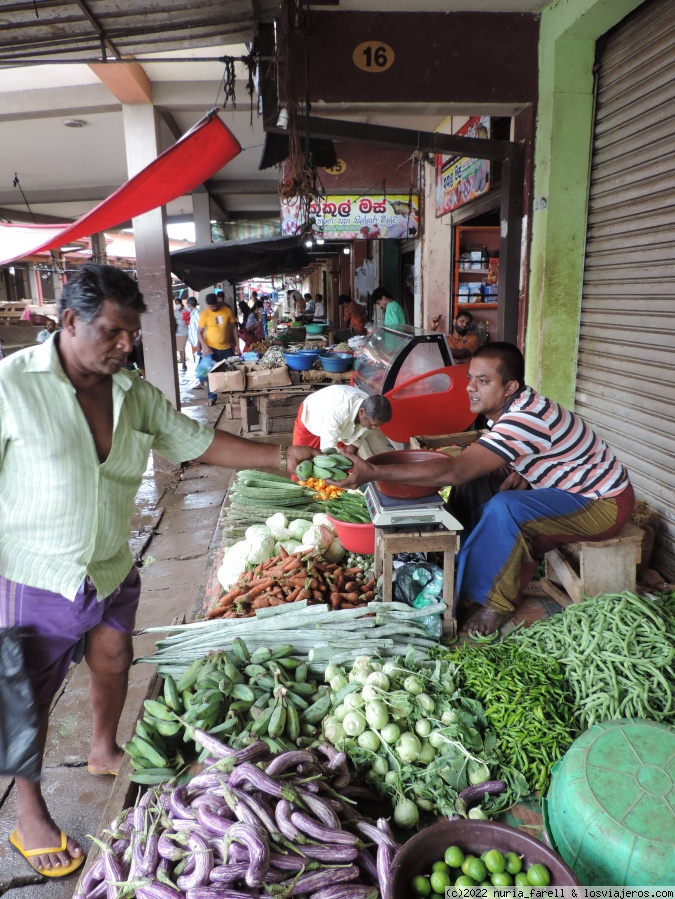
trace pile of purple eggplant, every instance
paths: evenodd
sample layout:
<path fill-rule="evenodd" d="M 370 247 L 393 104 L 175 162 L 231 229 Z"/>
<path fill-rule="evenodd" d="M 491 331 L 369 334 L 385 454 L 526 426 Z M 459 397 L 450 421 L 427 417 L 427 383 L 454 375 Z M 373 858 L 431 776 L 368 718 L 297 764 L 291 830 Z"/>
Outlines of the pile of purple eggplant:
<path fill-rule="evenodd" d="M 379 899 L 388 895 L 389 870 L 398 847 L 385 818 L 372 823 L 355 809 L 355 798 L 370 791 L 350 785 L 346 755 L 327 745 L 313 750 L 296 750 L 273 755 L 262 740 L 235 752 L 207 733 L 196 730 L 195 739 L 211 753 L 202 771 L 186 784 L 148 789 L 133 807 L 124 811 L 112 823 L 99 858 L 83 875 L 74 899 L 242 899 Z"/>

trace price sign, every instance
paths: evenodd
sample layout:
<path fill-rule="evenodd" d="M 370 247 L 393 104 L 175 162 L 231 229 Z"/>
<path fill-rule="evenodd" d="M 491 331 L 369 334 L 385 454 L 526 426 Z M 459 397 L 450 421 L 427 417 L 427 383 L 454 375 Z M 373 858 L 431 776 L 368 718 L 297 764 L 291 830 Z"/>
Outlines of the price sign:
<path fill-rule="evenodd" d="M 389 45 L 380 41 L 367 41 L 359 44 L 355 49 L 353 53 L 353 61 L 356 66 L 363 71 L 374 73 L 381 73 L 386 71 L 392 66 L 395 59 L 395 54 L 393 48 Z"/>
<path fill-rule="evenodd" d="M 345 161 L 338 159 L 335 165 L 329 168 L 325 168 L 326 173 L 333 175 L 339 175 L 346 171 L 347 165 Z"/>

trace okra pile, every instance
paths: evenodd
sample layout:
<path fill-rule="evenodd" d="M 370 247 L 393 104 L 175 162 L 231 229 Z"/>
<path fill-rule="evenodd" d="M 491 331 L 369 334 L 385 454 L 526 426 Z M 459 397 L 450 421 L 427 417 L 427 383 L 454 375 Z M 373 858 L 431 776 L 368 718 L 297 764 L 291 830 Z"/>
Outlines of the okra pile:
<path fill-rule="evenodd" d="M 210 756 L 205 769 L 186 784 L 146 790 L 134 807 L 125 810 L 111 823 L 101 856 L 83 876 L 75 899 L 94 899 L 99 896 L 135 896 L 140 899 L 286 899 L 299 895 L 312 899 L 377 899 L 387 888 L 390 867 L 397 845 L 384 818 L 372 823 L 354 811 L 345 756 L 331 747 L 319 746 L 317 753 L 298 749 L 271 756 L 268 745 L 260 740 L 236 752 L 212 736 L 196 728 L 194 738 Z"/>

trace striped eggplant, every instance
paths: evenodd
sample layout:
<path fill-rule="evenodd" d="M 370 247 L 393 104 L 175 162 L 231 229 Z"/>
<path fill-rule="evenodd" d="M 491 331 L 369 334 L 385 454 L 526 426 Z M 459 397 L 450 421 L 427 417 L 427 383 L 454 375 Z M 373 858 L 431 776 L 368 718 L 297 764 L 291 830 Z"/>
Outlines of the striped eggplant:
<path fill-rule="evenodd" d="M 233 821 L 220 815 L 209 806 L 206 805 L 197 807 L 197 820 L 206 832 L 222 838 L 233 823 Z"/>
<path fill-rule="evenodd" d="M 370 879 L 373 883 L 377 884 L 379 880 L 377 865 L 375 859 L 369 850 L 364 848 L 359 851 L 357 863 L 362 872 L 367 876 L 363 879 Z"/>
<path fill-rule="evenodd" d="M 377 875 L 380 889 L 383 899 L 389 899 L 391 888 L 391 868 L 395 852 L 387 843 L 382 843 L 378 845 L 377 854 Z"/>
<path fill-rule="evenodd" d="M 150 884 L 136 889 L 135 894 L 136 899 L 182 899 L 182 894 L 177 890 L 173 889 L 167 885 L 163 884 L 154 879 Z"/>
<path fill-rule="evenodd" d="M 313 844 L 308 844 L 303 846 L 301 851 L 307 858 L 330 864 L 345 864 L 353 861 L 358 857 L 359 849 L 354 845 L 338 845 L 334 844 L 325 846 Z"/>
<path fill-rule="evenodd" d="M 326 888 L 312 894 L 308 899 L 378 899 L 379 891 L 376 887 L 348 884 L 338 884 Z M 228 897 L 228 899 L 236 899 L 236 897 Z"/>
<path fill-rule="evenodd" d="M 281 886 L 285 888 L 289 897 L 316 891 L 335 884 L 358 880 L 361 871 L 354 864 L 346 867 L 325 867 L 320 870 L 302 874 L 299 878 L 283 882 Z"/>
<path fill-rule="evenodd" d="M 343 830 L 332 829 L 318 823 L 306 814 L 298 811 L 292 813 L 291 818 L 292 823 L 300 830 L 317 840 L 327 843 L 334 843 L 352 845 L 358 844 L 359 840 L 355 835 Z"/>
<path fill-rule="evenodd" d="M 213 853 L 206 840 L 194 832 L 188 836 L 188 847 L 195 864 L 193 870 L 178 877 L 176 883 L 179 889 L 184 891 L 207 884 L 209 880 L 209 874 L 213 867 Z"/>
<path fill-rule="evenodd" d="M 339 818 L 335 811 L 321 799 L 305 790 L 298 789 L 297 792 L 298 797 L 305 806 L 323 824 L 327 827 L 336 830 L 341 827 Z"/>
<path fill-rule="evenodd" d="M 305 750 L 292 750 L 275 755 L 265 769 L 268 776 L 275 777 L 293 767 L 303 764 L 312 764 L 314 761 L 314 756 L 309 752 Z"/>
<path fill-rule="evenodd" d="M 356 825 L 357 829 L 374 843 L 378 845 L 385 843 L 391 847 L 395 851 L 399 848 L 393 836 L 369 822 L 363 821 L 359 821 Z"/>
<path fill-rule="evenodd" d="M 304 844 L 306 837 L 291 821 L 291 815 L 293 811 L 293 806 L 287 799 L 280 799 L 277 803 L 275 810 L 275 818 L 279 829 L 285 838 L 293 843 L 297 843 Z"/>
<path fill-rule="evenodd" d="M 233 842 L 239 842 L 247 846 L 250 856 L 249 866 L 245 878 L 246 883 L 249 887 L 256 888 L 263 884 L 265 875 L 270 863 L 270 850 L 264 834 L 259 828 L 235 822 L 229 829 L 225 839 L 227 845 Z"/>

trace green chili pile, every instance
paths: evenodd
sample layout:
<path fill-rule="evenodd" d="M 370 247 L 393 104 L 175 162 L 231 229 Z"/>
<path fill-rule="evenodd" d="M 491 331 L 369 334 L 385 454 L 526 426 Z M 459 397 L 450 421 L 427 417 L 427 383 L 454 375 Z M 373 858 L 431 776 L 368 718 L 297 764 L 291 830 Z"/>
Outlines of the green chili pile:
<path fill-rule="evenodd" d="M 540 660 L 555 659 L 560 663 L 570 689 L 575 711 L 574 716 L 577 729 L 583 730 L 599 722 L 622 718 L 642 718 L 675 725 L 675 667 L 675 593 L 664 593 L 648 598 L 627 592 L 599 596 L 568 608 L 562 613 L 509 636 L 506 642 L 538 656 Z"/>
<path fill-rule="evenodd" d="M 551 768 L 570 746 L 575 732 L 574 711 L 561 665 L 551 658 L 539 658 L 534 665 L 531 653 L 508 641 L 487 645 L 464 645 L 449 653 L 439 649 L 458 666 L 455 677 L 461 688 L 482 702 L 492 730 L 497 735 L 499 752 L 507 764 L 523 772 L 532 789 L 544 791 L 548 784 Z"/>

